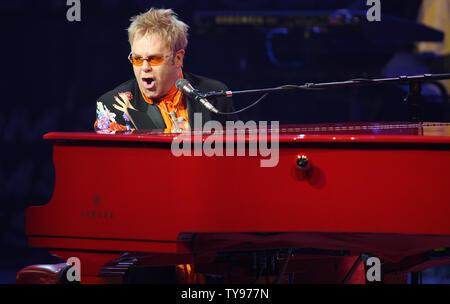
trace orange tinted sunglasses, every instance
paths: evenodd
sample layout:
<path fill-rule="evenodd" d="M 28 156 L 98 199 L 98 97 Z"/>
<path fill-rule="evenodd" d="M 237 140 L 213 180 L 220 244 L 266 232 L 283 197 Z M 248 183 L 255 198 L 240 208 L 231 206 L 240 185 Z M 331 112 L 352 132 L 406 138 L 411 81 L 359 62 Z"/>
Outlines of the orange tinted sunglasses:
<path fill-rule="evenodd" d="M 155 55 L 144 58 L 137 56 L 133 55 L 131 51 L 127 59 L 135 66 L 142 66 L 144 61 L 147 61 L 149 65 L 153 66 L 157 66 L 162 64 L 165 60 L 173 55 L 173 54 L 165 56 L 161 55 Z"/>

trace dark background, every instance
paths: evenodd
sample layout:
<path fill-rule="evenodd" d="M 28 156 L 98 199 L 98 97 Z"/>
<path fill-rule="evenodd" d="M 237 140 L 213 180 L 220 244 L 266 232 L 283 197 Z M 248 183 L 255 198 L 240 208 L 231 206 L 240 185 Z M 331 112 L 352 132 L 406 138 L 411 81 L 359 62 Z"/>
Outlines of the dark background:
<path fill-rule="evenodd" d="M 132 69 L 126 58 L 130 50 L 126 30 L 129 25 L 129 18 L 152 7 L 175 9 L 181 19 L 190 26 L 189 43 L 185 58 L 184 70 L 223 81 L 233 90 L 270 87 L 286 84 L 303 84 L 307 82 L 341 81 L 349 79 L 409 75 L 428 72 L 435 73 L 450 72 L 443 63 L 446 59 L 433 54 L 416 54 L 414 41 L 399 41 L 418 32 L 411 27 L 395 28 L 404 34 L 389 38 L 392 29 L 384 22 L 389 14 L 410 22 L 416 20 L 421 0 L 382 1 L 382 20 L 376 29 L 377 37 L 367 35 L 350 27 L 324 33 L 311 27 L 305 28 L 288 24 L 276 24 L 270 27 L 234 26 L 216 26 L 206 17 L 218 11 L 230 13 L 261 11 L 271 14 L 285 14 L 285 18 L 307 10 L 318 15 L 325 12 L 346 8 L 361 10 L 365 19 L 366 0 L 317 1 L 273 0 L 181 0 L 167 1 L 121 0 L 81 0 L 81 22 L 70 22 L 65 18 L 68 7 L 65 0 L 17 0 L 0 2 L 2 80 L 1 85 L 0 136 L 1 145 L 0 190 L 0 282 L 11 283 L 17 270 L 31 264 L 57 262 L 43 249 L 28 248 L 25 232 L 25 210 L 27 206 L 46 204 L 50 199 L 54 188 L 54 172 L 50 142 L 43 141 L 42 136 L 49 131 L 91 131 L 95 120 L 96 98 L 121 83 L 133 77 Z M 312 92 L 285 92 L 272 94 L 255 107 L 243 113 L 241 120 L 278 120 L 281 124 L 294 123 L 369 121 L 411 121 L 411 106 L 400 101 L 408 94 L 404 87 L 392 85 Z M 425 103 L 424 121 L 450 121 L 449 105 L 436 84 L 424 87 Z M 443 268 L 427 271 L 431 282 L 448 281 L 450 277 Z M 257 99 L 258 95 L 234 98 L 235 106 L 238 110 Z M 270 35 L 275 33 L 277 28 L 287 28 L 288 34 Z"/>

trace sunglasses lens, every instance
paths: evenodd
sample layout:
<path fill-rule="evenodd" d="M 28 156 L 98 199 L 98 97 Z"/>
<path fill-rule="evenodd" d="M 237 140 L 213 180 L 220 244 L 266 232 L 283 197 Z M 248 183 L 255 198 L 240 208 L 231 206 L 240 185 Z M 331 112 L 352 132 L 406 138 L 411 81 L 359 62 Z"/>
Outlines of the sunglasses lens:
<path fill-rule="evenodd" d="M 144 60 L 138 57 L 134 56 L 130 57 L 132 58 L 132 61 L 133 65 L 138 66 L 142 66 Z"/>
<path fill-rule="evenodd" d="M 155 66 L 162 64 L 164 62 L 164 58 L 163 56 L 155 55 L 157 56 L 153 56 L 149 58 L 149 63 L 150 65 Z"/>
<path fill-rule="evenodd" d="M 165 60 L 164 56 L 158 55 L 154 55 L 156 56 L 152 56 L 146 59 L 140 58 L 142 57 L 132 56 L 131 57 L 131 61 L 134 66 L 142 66 L 144 61 L 145 60 L 152 66 L 157 66 L 162 64 Z"/>

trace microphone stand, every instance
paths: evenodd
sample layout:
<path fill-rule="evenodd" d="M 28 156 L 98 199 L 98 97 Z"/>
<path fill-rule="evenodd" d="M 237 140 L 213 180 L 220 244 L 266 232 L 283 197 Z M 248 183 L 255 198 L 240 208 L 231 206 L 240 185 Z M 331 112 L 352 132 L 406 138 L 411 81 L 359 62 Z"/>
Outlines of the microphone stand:
<path fill-rule="evenodd" d="M 409 84 L 409 91 L 407 96 L 404 100 L 405 102 L 411 99 L 413 110 L 413 122 L 419 122 L 422 118 L 422 83 L 428 81 L 437 80 L 450 79 L 450 73 L 445 73 L 443 74 L 428 74 L 409 76 L 401 76 L 393 78 L 369 79 L 355 79 L 338 82 L 314 83 L 306 83 L 303 85 L 285 85 L 278 87 L 272 88 L 256 89 L 236 91 L 214 91 L 202 94 L 202 97 L 206 98 L 223 96 L 228 97 L 235 95 L 243 95 L 259 93 L 267 93 L 291 90 L 318 90 L 334 88 L 349 87 L 367 85 L 386 84 Z"/>

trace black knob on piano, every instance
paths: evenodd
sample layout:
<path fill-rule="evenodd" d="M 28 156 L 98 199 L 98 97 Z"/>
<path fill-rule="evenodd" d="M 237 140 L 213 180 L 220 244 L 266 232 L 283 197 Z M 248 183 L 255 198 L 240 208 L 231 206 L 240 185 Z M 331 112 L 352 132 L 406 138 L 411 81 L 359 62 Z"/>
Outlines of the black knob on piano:
<path fill-rule="evenodd" d="M 308 171 L 309 170 L 311 166 L 311 162 L 308 157 L 307 155 L 303 155 L 303 154 L 297 156 L 297 161 L 296 159 L 298 169 L 299 169 L 304 172 Z"/>

